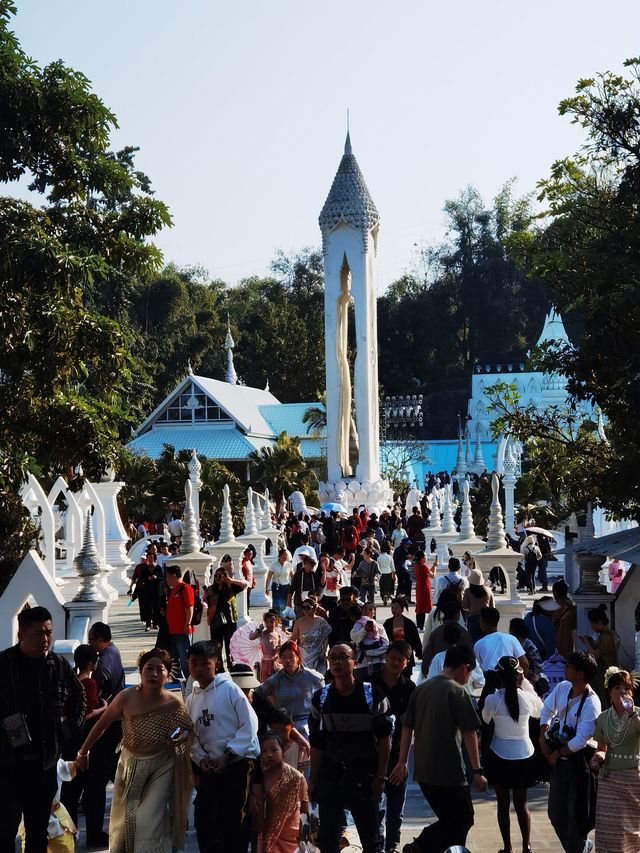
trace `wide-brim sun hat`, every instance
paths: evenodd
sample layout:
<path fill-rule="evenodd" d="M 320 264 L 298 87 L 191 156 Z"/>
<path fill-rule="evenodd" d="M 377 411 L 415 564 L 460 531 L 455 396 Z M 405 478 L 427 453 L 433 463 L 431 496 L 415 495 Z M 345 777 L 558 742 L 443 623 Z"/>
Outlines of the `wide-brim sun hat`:
<path fill-rule="evenodd" d="M 247 664 L 234 664 L 229 671 L 230 676 L 235 684 L 242 689 L 253 689 L 259 687 L 260 683 L 256 677 L 252 668 Z"/>
<path fill-rule="evenodd" d="M 481 570 L 476 568 L 469 572 L 468 578 L 469 584 L 481 586 L 485 585 L 484 584 L 484 578 Z"/>
<path fill-rule="evenodd" d="M 541 609 L 547 613 L 551 613 L 556 611 L 560 609 L 560 605 L 556 602 L 554 598 L 550 596 L 543 596 L 535 600 Z"/>

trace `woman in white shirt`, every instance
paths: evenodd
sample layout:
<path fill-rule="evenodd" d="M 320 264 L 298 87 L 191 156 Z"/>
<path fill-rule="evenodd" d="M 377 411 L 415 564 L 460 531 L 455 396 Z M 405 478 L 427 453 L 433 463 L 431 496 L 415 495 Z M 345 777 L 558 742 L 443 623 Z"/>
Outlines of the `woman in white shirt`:
<path fill-rule="evenodd" d="M 389 601 L 394 597 L 396 576 L 393 560 L 391 553 L 391 545 L 387 540 L 381 544 L 381 553 L 377 558 L 378 566 L 380 570 L 380 594 L 382 598 L 384 606 L 387 606 Z"/>
<path fill-rule="evenodd" d="M 287 599 L 290 589 L 290 584 L 293 572 L 292 556 L 286 548 L 281 548 L 278 552 L 277 560 L 274 563 L 272 568 L 268 572 L 265 579 L 265 594 L 271 593 L 273 606 L 280 616 L 287 604 Z"/>
<path fill-rule="evenodd" d="M 523 670 L 517 658 L 509 656 L 500 657 L 496 666 L 500 687 L 495 693 L 487 696 L 482 711 L 484 723 L 494 722 L 494 732 L 487 760 L 486 775 L 489 782 L 494 785 L 496 793 L 498 823 L 503 842 L 503 853 L 512 853 L 510 834 L 510 793 L 513 789 L 513 800 L 522 838 L 522 852 L 530 851 L 530 839 L 531 819 L 527 802 L 527 788 L 535 783 L 534 747 L 529 736 L 529 717 L 540 717 L 542 702 L 536 694 L 522 691 Z"/>

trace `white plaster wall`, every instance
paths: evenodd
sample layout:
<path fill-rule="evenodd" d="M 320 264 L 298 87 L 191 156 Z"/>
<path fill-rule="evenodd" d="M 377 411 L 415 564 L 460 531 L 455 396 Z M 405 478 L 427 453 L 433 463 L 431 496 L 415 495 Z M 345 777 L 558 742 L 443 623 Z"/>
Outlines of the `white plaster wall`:
<path fill-rule="evenodd" d="M 36 551 L 29 551 L 0 598 L 0 650 L 16 644 L 17 640 L 17 616 L 27 601 L 47 608 L 52 614 L 55 640 L 65 638 L 66 616 L 64 608 L 64 600 L 53 578 Z"/>

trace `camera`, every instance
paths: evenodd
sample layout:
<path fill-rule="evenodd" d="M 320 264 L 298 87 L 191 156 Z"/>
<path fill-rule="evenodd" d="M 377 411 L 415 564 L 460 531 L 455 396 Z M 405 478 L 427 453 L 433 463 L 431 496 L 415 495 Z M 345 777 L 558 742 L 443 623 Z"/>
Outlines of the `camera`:
<path fill-rule="evenodd" d="M 576 728 L 563 723 L 558 719 L 554 719 L 545 733 L 545 739 L 552 749 L 558 750 L 574 737 L 576 733 Z"/>

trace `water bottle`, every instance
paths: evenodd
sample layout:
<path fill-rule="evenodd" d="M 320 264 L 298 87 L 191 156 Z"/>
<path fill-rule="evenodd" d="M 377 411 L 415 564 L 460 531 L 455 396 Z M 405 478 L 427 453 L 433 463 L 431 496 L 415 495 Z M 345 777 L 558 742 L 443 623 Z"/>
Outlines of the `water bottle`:
<path fill-rule="evenodd" d="M 627 714 L 631 713 L 633 709 L 633 702 L 631 698 L 624 696 L 621 701 L 622 706 L 624 710 Z"/>

